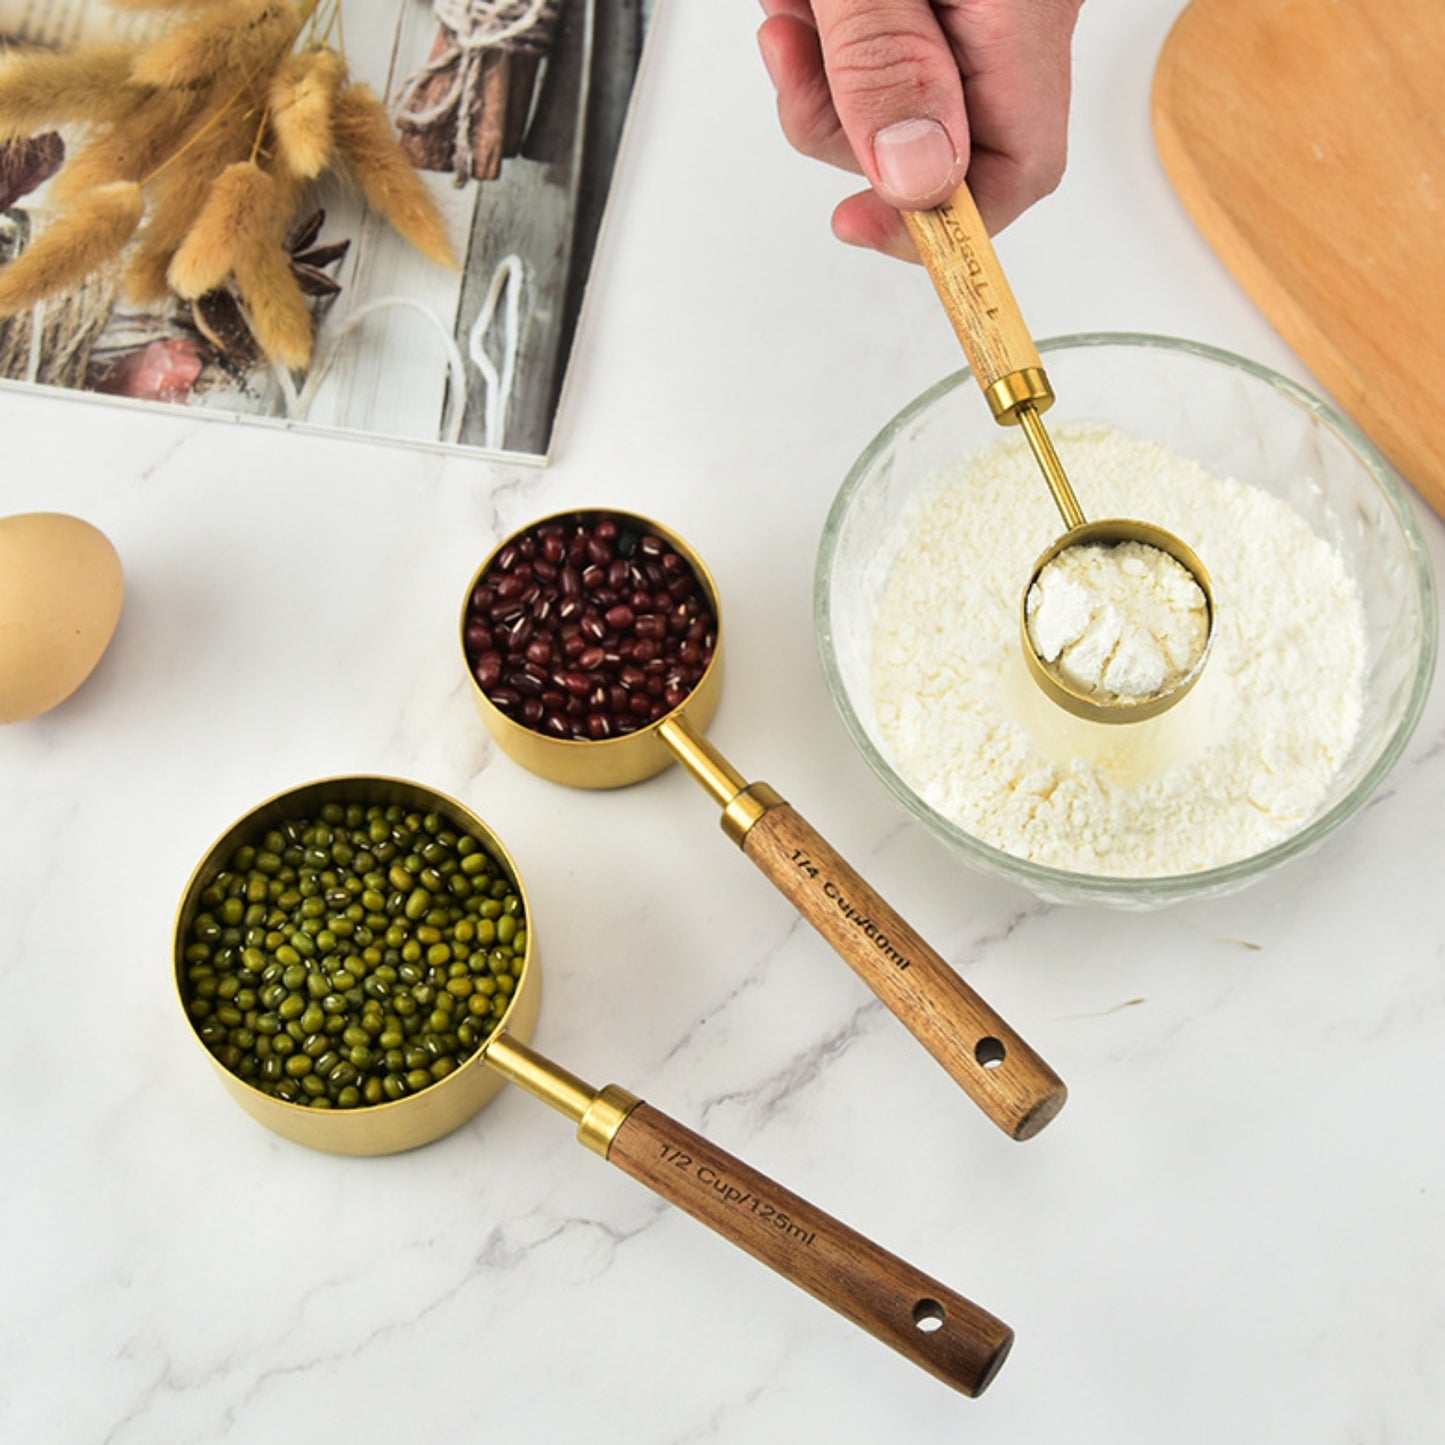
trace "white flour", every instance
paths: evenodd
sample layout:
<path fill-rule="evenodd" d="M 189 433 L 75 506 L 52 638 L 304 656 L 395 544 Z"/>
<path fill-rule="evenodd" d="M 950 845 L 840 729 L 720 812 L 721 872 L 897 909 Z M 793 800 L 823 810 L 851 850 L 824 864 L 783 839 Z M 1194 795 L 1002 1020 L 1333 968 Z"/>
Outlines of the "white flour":
<path fill-rule="evenodd" d="M 989 451 L 903 520 L 905 534 L 882 598 L 874 644 L 874 702 L 885 748 L 895 768 L 935 809 L 993 848 L 1069 871 L 1136 877 L 1187 873 L 1241 859 L 1284 839 L 1311 819 L 1355 737 L 1362 711 L 1365 625 L 1357 589 L 1338 554 L 1287 505 L 1254 487 L 1223 479 L 1156 445 L 1098 425 L 1061 428 L 1054 439 L 1090 517 L 1135 517 L 1174 532 L 1201 557 L 1213 578 L 1216 606 L 1213 652 L 1194 691 L 1157 719 L 1121 726 L 1083 722 L 1048 701 L 1025 671 L 1019 632 L 1019 595 L 1036 557 L 1057 533 L 1059 521 L 1026 446 L 1012 439 Z"/>
<path fill-rule="evenodd" d="M 1038 657 L 1054 675 L 1076 691 L 1105 700 L 1139 701 L 1177 690 L 1198 667 L 1208 638 L 1207 599 L 1189 571 L 1174 557 L 1151 545 L 1127 540 L 1114 545 L 1076 544 L 1066 547 L 1043 567 L 1027 594 L 1026 625 Z"/>

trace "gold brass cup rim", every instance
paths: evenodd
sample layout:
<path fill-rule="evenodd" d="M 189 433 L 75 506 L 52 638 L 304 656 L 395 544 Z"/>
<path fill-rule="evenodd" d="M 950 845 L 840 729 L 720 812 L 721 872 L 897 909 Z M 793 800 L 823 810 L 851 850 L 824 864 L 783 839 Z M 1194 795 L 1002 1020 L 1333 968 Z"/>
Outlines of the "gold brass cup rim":
<path fill-rule="evenodd" d="M 696 733 L 704 732 L 717 711 L 723 684 L 723 616 L 717 584 L 699 553 L 677 532 L 646 515 L 624 507 L 590 506 L 560 510 L 537 518 L 510 533 L 493 548 L 473 574 L 462 599 L 458 632 L 460 653 L 475 704 L 489 734 L 505 754 L 532 773 L 564 786 L 599 790 L 629 786 L 660 773 L 678 759 L 675 749 L 664 739 L 668 724 L 683 719 Z M 496 564 L 501 554 L 525 535 L 547 524 L 595 521 L 611 517 L 660 538 L 687 563 L 716 621 L 716 640 L 712 658 L 694 689 L 675 708 L 631 733 L 610 738 L 582 740 L 549 736 L 518 721 L 493 703 L 477 679 L 468 659 L 465 637 L 474 593 Z"/>
<path fill-rule="evenodd" d="M 1090 721 L 1114 725 L 1142 722 L 1158 716 L 1179 703 L 1201 678 L 1215 640 L 1215 600 L 1212 581 L 1201 559 L 1187 544 L 1166 529 L 1133 519 L 1111 518 L 1081 523 L 1060 535 L 1037 557 L 1023 590 L 1019 612 L 1023 653 L 1031 677 L 1051 701 L 1072 715 Z M 1027 599 L 1041 572 L 1056 558 L 1073 547 L 1087 545 L 1110 546 L 1130 542 L 1149 546 L 1173 558 L 1194 578 L 1205 598 L 1207 638 L 1193 666 L 1177 684 L 1164 691 L 1136 698 L 1116 697 L 1105 700 L 1073 686 L 1039 655 L 1028 627 Z"/>
<path fill-rule="evenodd" d="M 217 837 L 194 868 L 182 894 L 173 932 L 173 987 L 188 1030 L 234 1101 L 263 1126 L 291 1141 L 323 1152 L 360 1156 L 396 1153 L 435 1141 L 464 1125 L 499 1093 L 507 1080 L 484 1062 L 487 1048 L 501 1033 L 527 1044 L 535 1031 L 541 1000 L 540 964 L 530 902 L 520 870 L 494 830 L 472 810 L 450 796 L 416 782 L 384 775 L 344 774 L 311 781 L 274 794 L 247 811 Z M 451 826 L 475 835 L 520 895 L 527 924 L 522 966 L 509 1006 L 480 1045 L 447 1076 L 401 1099 L 350 1108 L 313 1108 L 269 1095 L 223 1065 L 205 1045 L 188 1010 L 185 948 L 204 893 L 241 844 L 252 842 L 269 828 L 334 802 L 403 807 L 410 811 L 440 814 Z"/>

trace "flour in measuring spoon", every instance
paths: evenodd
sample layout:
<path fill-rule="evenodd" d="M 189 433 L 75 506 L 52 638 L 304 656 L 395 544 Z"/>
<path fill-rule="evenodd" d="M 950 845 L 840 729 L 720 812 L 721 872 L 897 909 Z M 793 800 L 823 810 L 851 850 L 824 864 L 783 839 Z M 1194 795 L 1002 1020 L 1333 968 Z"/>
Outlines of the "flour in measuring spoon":
<path fill-rule="evenodd" d="M 1177 559 L 1156 547 L 1135 540 L 1113 544 L 1079 543 L 1065 547 L 1042 568 L 1026 595 L 1026 627 L 1037 656 L 1073 691 L 1106 702 L 1138 702 L 1176 691 L 1197 670 L 1209 637 L 1208 603 L 1195 578 Z"/>
<path fill-rule="evenodd" d="M 1118 726 L 1076 719 L 1045 698 L 1024 667 L 1018 628 L 1019 589 L 1058 525 L 1026 447 L 1011 439 L 961 467 L 906 516 L 873 636 L 873 691 L 881 741 L 895 769 L 934 809 L 980 840 L 1010 854 L 1070 871 L 1137 878 L 1192 872 L 1249 856 L 1293 834 L 1313 817 L 1356 737 L 1363 706 L 1365 625 L 1358 590 L 1339 554 L 1288 505 L 1256 487 L 1213 476 L 1194 462 L 1105 425 L 1061 427 L 1053 438 L 1092 515 L 1140 516 L 1182 538 L 1211 570 L 1216 606 L 1211 656 L 1195 689 L 1158 719 Z"/>

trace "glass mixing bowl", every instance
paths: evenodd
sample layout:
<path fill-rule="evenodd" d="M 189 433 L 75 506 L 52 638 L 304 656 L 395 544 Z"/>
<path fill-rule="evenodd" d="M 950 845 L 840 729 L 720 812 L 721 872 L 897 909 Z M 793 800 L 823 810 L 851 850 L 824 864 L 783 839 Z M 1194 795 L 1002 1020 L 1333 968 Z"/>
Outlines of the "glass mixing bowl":
<path fill-rule="evenodd" d="M 1146 908 L 1233 891 L 1312 849 L 1361 808 L 1399 758 L 1421 714 L 1435 666 L 1438 619 L 1432 568 L 1405 489 L 1382 454 L 1336 408 L 1266 367 L 1202 344 L 1146 335 L 1094 334 L 1057 338 L 1039 346 L 1058 399 L 1045 420 L 1052 432 L 1072 421 L 1102 422 L 1163 445 L 1221 478 L 1233 477 L 1284 500 L 1340 553 L 1359 586 L 1365 614 L 1366 673 L 1364 711 L 1356 741 L 1311 819 L 1291 836 L 1247 858 L 1194 872 L 1143 878 L 1080 873 L 1018 858 L 980 840 L 932 807 L 899 772 L 877 725 L 872 681 L 873 641 L 880 601 L 916 499 L 943 484 L 962 461 L 1005 440 L 968 370 L 944 379 L 904 408 L 872 441 L 850 471 L 827 516 L 817 559 L 814 594 L 815 625 L 826 681 L 847 730 L 866 760 L 905 809 L 971 865 L 1021 884 L 1050 901 Z M 1086 482 L 1074 478 L 1087 513 Z"/>

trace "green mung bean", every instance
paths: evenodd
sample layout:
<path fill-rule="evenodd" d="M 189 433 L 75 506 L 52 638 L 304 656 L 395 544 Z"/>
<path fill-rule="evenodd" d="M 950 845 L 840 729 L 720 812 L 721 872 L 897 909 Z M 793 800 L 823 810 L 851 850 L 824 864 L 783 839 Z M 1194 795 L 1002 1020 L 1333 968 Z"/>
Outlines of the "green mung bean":
<path fill-rule="evenodd" d="M 239 845 L 197 897 L 200 908 L 181 947 L 183 1003 L 217 1062 L 265 1093 L 306 1108 L 356 1108 L 402 1099 L 447 1076 L 479 1048 L 508 1008 L 525 959 L 526 931 L 522 900 L 515 883 L 478 838 L 459 832 L 436 814 L 339 801 L 325 803 L 313 817 L 292 819 Z"/>

